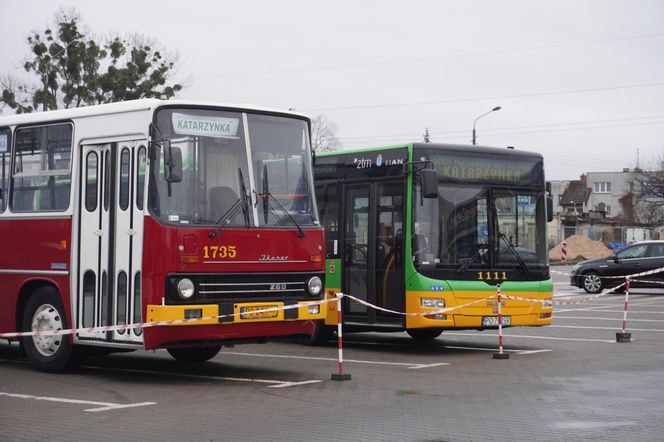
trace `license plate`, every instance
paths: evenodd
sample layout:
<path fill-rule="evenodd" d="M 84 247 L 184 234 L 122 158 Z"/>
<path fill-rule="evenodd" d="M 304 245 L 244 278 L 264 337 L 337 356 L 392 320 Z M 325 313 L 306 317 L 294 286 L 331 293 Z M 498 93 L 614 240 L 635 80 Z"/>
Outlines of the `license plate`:
<path fill-rule="evenodd" d="M 240 311 L 240 315 L 241 319 L 257 319 L 276 318 L 278 315 L 278 311 L 261 311 L 268 309 L 278 307 L 277 305 L 261 305 L 258 306 L 241 307 Z"/>
<path fill-rule="evenodd" d="M 482 318 L 482 327 L 486 328 L 489 327 L 498 327 L 498 317 L 496 316 L 487 316 Z M 511 324 L 511 317 L 509 316 L 502 316 L 502 326 L 510 326 Z"/>

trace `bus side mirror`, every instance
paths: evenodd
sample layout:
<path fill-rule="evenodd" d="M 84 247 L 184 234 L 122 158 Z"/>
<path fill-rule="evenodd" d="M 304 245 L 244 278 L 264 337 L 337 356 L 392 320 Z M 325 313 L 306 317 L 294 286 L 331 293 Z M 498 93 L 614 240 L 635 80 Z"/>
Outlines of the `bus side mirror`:
<path fill-rule="evenodd" d="M 552 186 L 550 181 L 545 181 L 545 187 L 547 218 L 547 222 L 552 222 L 554 217 L 553 210 L 553 205 Z"/>
<path fill-rule="evenodd" d="M 182 182 L 182 153 L 180 148 L 176 147 L 172 147 L 170 141 L 164 141 L 164 166 L 165 180 L 170 183 L 175 182 Z"/>
<path fill-rule="evenodd" d="M 421 186 L 422 194 L 423 198 L 438 198 L 438 181 L 437 172 L 433 169 L 424 169 L 420 171 L 421 182 Z"/>

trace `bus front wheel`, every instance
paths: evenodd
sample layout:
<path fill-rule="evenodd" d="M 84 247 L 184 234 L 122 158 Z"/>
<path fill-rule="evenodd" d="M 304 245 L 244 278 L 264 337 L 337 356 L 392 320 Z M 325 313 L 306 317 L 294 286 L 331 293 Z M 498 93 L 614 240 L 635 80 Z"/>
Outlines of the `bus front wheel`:
<path fill-rule="evenodd" d="M 324 320 L 315 320 L 314 323 L 314 328 L 313 332 L 311 336 L 305 336 L 300 339 L 300 343 L 311 346 L 317 346 L 326 344 L 330 340 L 334 337 L 334 327 L 326 326 Z"/>
<path fill-rule="evenodd" d="M 32 365 L 40 371 L 58 373 L 74 369 L 80 364 L 82 354 L 81 350 L 73 345 L 69 335 L 43 335 L 41 336 L 26 336 L 22 338 L 22 346 Z M 43 331 L 56 331 L 66 328 L 66 319 L 62 302 L 56 290 L 50 287 L 43 287 L 36 290 L 28 301 L 23 315 L 22 330 L 32 332 Z"/>
<path fill-rule="evenodd" d="M 218 345 L 219 346 L 203 347 L 181 348 L 168 348 L 167 350 L 170 355 L 179 362 L 190 363 L 200 363 L 205 362 L 215 357 L 219 352 L 222 346 Z"/>
<path fill-rule="evenodd" d="M 439 329 L 408 329 L 407 332 L 415 341 L 420 342 L 428 341 L 432 340 L 436 338 L 442 334 L 443 330 Z"/>

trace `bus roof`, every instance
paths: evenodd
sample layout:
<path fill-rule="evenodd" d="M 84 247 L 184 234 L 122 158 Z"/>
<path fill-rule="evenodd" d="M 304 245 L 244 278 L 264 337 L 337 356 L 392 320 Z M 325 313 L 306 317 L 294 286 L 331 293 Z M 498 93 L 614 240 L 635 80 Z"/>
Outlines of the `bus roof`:
<path fill-rule="evenodd" d="M 232 109 L 280 114 L 309 119 L 306 115 L 286 110 L 262 107 L 248 104 L 241 105 L 237 104 L 220 103 L 190 100 L 165 100 L 154 98 L 150 99 L 142 99 L 90 106 L 41 112 L 37 112 L 4 116 L 0 116 L 0 126 L 19 125 L 25 124 L 40 123 L 47 121 L 56 121 L 129 112 L 154 110 L 163 106 L 191 106 L 216 107 Z"/>
<path fill-rule="evenodd" d="M 443 151 L 455 151 L 468 153 L 469 151 L 473 151 L 481 153 L 490 153 L 521 157 L 526 157 L 542 159 L 542 155 L 536 152 L 512 149 L 513 148 L 505 148 L 458 144 L 435 143 L 409 143 L 405 144 L 395 145 L 381 147 L 356 148 L 345 150 L 340 150 L 316 153 L 321 157 L 364 152 L 371 152 L 385 150 L 411 148 L 424 148 L 437 149 Z"/>

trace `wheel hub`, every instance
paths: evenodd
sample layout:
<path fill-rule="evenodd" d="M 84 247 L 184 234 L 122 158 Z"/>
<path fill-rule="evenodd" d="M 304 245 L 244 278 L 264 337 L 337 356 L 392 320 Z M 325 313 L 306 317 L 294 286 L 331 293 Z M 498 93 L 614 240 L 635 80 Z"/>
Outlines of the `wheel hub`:
<path fill-rule="evenodd" d="M 584 284 L 587 289 L 591 291 L 595 291 L 599 290 L 601 286 L 601 282 L 600 278 L 596 275 L 592 274 L 593 275 L 587 275 L 584 279 Z"/>
<path fill-rule="evenodd" d="M 32 323 L 32 332 L 56 331 L 63 329 L 62 319 L 56 308 L 48 304 L 39 307 L 33 316 Z M 47 335 L 41 336 L 33 336 L 34 345 L 38 352 L 44 356 L 51 356 L 56 353 L 60 346 L 62 341 L 62 336 Z"/>

